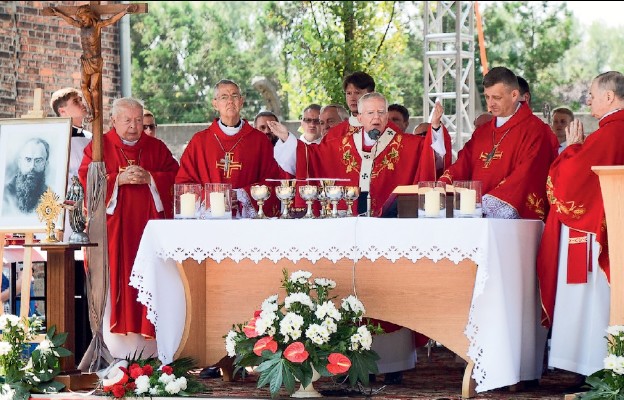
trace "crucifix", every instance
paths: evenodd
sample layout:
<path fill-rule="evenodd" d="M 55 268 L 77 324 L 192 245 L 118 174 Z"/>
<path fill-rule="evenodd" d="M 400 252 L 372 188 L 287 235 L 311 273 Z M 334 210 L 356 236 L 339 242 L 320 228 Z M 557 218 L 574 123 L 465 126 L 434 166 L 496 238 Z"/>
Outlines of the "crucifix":
<path fill-rule="evenodd" d="M 498 149 L 498 145 L 497 145 L 492 148 L 492 150 L 487 154 L 486 154 L 482 151 L 481 154 L 479 158 L 480 160 L 484 161 L 484 168 L 489 168 L 490 165 L 493 160 L 498 160 L 502 158 L 503 152 L 500 152 L 496 149 Z"/>
<path fill-rule="evenodd" d="M 242 163 L 233 161 L 233 152 L 226 152 L 224 156 L 220 161 L 216 163 L 216 167 L 224 170 L 225 174 L 225 178 L 231 178 L 231 169 L 236 169 L 241 170 L 242 166 Z"/>
<path fill-rule="evenodd" d="M 63 18 L 68 24 L 80 28 L 81 42 L 83 53 L 80 59 L 81 67 L 81 87 L 83 94 L 91 113 L 90 118 L 92 123 L 93 137 L 93 161 L 102 161 L 101 138 L 103 129 L 102 112 L 102 79 L 103 61 L 101 53 L 101 29 L 117 22 L 126 14 L 139 13 L 147 13 L 147 3 L 133 4 L 114 4 L 100 5 L 98 1 L 91 1 L 90 3 L 78 6 L 70 6 L 48 7 L 43 10 L 43 16 L 57 16 Z M 113 14 L 109 19 L 101 19 L 100 15 Z"/>

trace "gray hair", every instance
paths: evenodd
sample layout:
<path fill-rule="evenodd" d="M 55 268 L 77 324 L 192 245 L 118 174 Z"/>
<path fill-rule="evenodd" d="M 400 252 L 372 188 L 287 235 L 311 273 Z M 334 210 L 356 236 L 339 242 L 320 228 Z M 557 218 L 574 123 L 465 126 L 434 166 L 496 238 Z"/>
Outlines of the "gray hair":
<path fill-rule="evenodd" d="M 223 79 L 216 83 L 214 90 L 213 99 L 217 100 L 217 95 L 218 91 L 221 86 L 231 85 L 236 86 L 240 95 L 242 96 L 242 94 L 240 86 L 235 82 L 231 80 L 227 79 Z"/>
<path fill-rule="evenodd" d="M 624 101 L 624 75 L 617 71 L 609 71 L 598 75 L 594 80 L 595 80 L 599 88 L 606 90 L 612 90 L 617 98 Z"/>
<path fill-rule="evenodd" d="M 112 117 L 116 117 L 123 110 L 129 109 L 136 108 L 144 109 L 144 105 L 143 101 L 132 97 L 125 97 L 121 98 L 115 99 L 112 105 L 111 114 Z"/>
<path fill-rule="evenodd" d="M 349 118 L 349 114 L 346 109 L 342 106 L 337 104 L 331 104 L 325 106 L 321 108 L 321 114 L 327 109 L 331 108 L 335 108 L 340 119 L 343 121 Z"/>
<path fill-rule="evenodd" d="M 385 108 L 387 111 L 388 107 L 388 102 L 386 98 L 381 93 L 377 92 L 372 92 L 365 94 L 359 99 L 357 104 L 358 108 L 358 113 L 362 113 L 363 102 L 369 100 L 369 99 L 378 98 L 384 100 L 385 104 Z"/>

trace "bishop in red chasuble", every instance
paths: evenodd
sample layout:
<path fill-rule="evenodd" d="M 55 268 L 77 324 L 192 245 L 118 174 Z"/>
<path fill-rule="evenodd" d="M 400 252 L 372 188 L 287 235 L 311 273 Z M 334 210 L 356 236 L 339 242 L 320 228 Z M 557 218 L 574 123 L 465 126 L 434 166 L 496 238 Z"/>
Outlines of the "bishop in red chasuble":
<path fill-rule="evenodd" d="M 318 145 L 297 144 L 296 166 L 298 179 L 317 178 L 333 178 L 348 179 L 348 181 L 335 183 L 341 186 L 359 186 L 362 192 L 369 192 L 371 200 L 371 215 L 380 216 L 385 203 L 396 186 L 417 184 L 420 180 L 435 180 L 435 158 L 434 149 L 424 147 L 425 138 L 403 133 L 388 126 L 387 102 L 383 95 L 373 92 L 365 95 L 360 99 L 362 110 L 357 116 L 363 126 L 359 127 L 351 126 L 345 135 L 326 136 Z M 356 202 L 353 207 L 357 210 L 366 208 Z"/>
<path fill-rule="evenodd" d="M 556 156 L 556 139 L 549 126 L 536 117 L 525 102 L 520 102 L 517 77 L 509 69 L 502 67 L 494 67 L 484 78 L 485 96 L 488 108 L 496 118 L 476 129 L 471 138 L 459 153 L 456 162 L 445 171 L 440 180 L 448 184 L 461 180 L 482 181 L 483 209 L 487 217 L 510 218 L 545 219 L 547 208 L 545 184 L 549 166 Z"/>
<path fill-rule="evenodd" d="M 103 160 L 105 164 L 107 175 L 106 199 L 108 254 L 110 281 L 110 332 L 122 334 L 135 333 L 151 339 L 155 336 L 154 327 L 146 318 L 146 307 L 137 301 L 137 290 L 129 285 L 129 280 L 144 228 L 150 219 L 171 218 L 173 213 L 172 189 L 174 180 L 179 165 L 165 144 L 160 140 L 143 134 L 143 105 L 133 98 L 122 98 L 115 101 L 112 108 L 112 121 L 114 128 L 102 136 Z M 92 159 L 92 143 L 88 143 L 79 171 L 80 182 L 86 187 L 87 172 Z"/>
<path fill-rule="evenodd" d="M 609 322 L 609 294 L 609 256 L 604 205 L 598 176 L 591 170 L 592 166 L 624 165 L 624 74 L 612 71 L 601 74 L 593 80 L 588 101 L 592 116 L 599 119 L 599 128 L 585 139 L 581 122 L 575 119 L 566 130 L 567 146 L 550 168 L 547 188 L 549 201 L 551 205 L 539 250 L 537 267 L 542 303 L 542 324 L 552 328 L 552 345 L 556 358 L 551 357 L 549 363 L 556 367 L 588 375 L 602 368 L 602 360 L 606 353 L 605 331 Z"/>
<path fill-rule="evenodd" d="M 176 183 L 230 183 L 237 194 L 237 198 L 240 203 L 242 217 L 254 216 L 257 204 L 250 196 L 250 186 L 256 184 L 276 185 L 273 183 L 267 183 L 265 179 L 288 179 L 293 177 L 279 167 L 273 156 L 273 145 L 264 133 L 252 127 L 248 122 L 240 117 L 240 111 L 244 102 L 239 86 L 232 81 L 223 80 L 216 84 L 213 105 L 221 115 L 208 128 L 195 134 L 187 146 L 180 160 L 180 169 L 176 177 Z M 272 195 L 263 207 L 267 216 L 276 216 L 279 212 L 279 202 L 272 190 Z"/>

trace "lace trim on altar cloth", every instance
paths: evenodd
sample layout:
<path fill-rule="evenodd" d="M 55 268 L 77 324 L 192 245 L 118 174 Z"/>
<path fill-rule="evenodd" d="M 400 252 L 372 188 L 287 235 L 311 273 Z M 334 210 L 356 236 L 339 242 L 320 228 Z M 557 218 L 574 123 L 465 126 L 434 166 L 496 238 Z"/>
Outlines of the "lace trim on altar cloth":
<path fill-rule="evenodd" d="M 482 206 L 484 214 L 489 218 L 512 219 L 520 219 L 520 215 L 516 209 L 507 203 L 491 195 L 487 194 L 482 197 Z"/>

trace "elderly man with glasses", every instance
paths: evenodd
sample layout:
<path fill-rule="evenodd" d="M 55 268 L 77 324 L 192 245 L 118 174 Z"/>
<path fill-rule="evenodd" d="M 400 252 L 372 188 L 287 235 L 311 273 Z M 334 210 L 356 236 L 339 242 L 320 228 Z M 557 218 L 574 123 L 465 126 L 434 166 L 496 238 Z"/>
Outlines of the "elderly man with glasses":
<path fill-rule="evenodd" d="M 245 101 L 238 84 L 230 80 L 221 80 L 215 86 L 212 104 L 219 115 L 208 128 L 195 134 L 191 139 L 181 157 L 179 171 L 176 177 L 176 183 L 230 183 L 236 195 L 237 204 L 243 218 L 256 216 L 257 204 L 250 196 L 250 187 L 255 184 L 266 183 L 266 179 L 289 179 L 291 175 L 283 171 L 278 165 L 273 156 L 273 145 L 264 133 L 256 129 L 246 120 L 241 118 L 241 110 Z M 264 205 L 264 211 L 269 216 L 275 216 L 280 210 L 278 201 L 272 196 Z"/>

